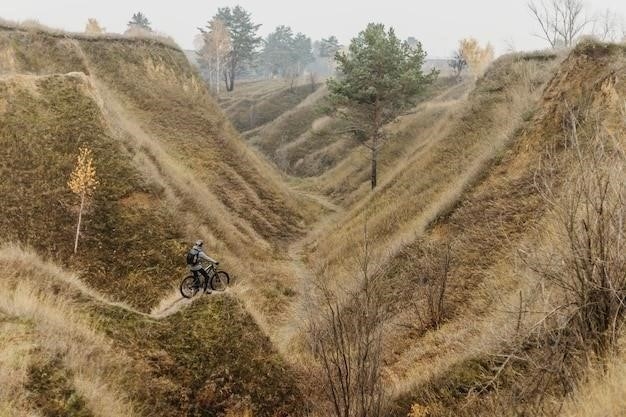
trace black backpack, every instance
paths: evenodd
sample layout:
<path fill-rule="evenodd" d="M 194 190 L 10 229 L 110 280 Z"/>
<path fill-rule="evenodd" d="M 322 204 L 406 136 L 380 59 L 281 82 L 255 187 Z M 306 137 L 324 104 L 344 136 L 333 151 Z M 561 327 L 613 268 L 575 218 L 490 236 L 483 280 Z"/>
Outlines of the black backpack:
<path fill-rule="evenodd" d="M 198 264 L 199 260 L 199 251 L 193 248 L 187 253 L 186 257 L 186 261 L 188 266 L 195 266 Z"/>

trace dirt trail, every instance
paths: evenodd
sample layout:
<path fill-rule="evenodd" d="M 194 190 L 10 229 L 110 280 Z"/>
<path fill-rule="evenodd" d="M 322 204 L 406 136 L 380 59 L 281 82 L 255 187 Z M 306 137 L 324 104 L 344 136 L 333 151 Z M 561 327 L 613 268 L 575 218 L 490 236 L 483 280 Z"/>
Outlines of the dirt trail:
<path fill-rule="evenodd" d="M 323 215 L 311 227 L 308 233 L 299 239 L 292 242 L 287 248 L 287 253 L 294 275 L 297 279 L 297 287 L 293 289 L 299 294 L 284 316 L 289 318 L 277 331 L 279 344 L 278 349 L 283 353 L 287 351 L 293 340 L 301 330 L 300 325 L 306 319 L 308 300 L 307 294 L 311 293 L 312 286 L 315 281 L 315 276 L 307 264 L 305 257 L 305 247 L 316 239 L 317 235 L 344 214 L 344 209 L 323 196 L 319 194 L 298 190 L 293 190 L 305 197 L 314 201 L 329 213 Z M 192 299 L 186 299 L 181 296 L 177 288 L 170 294 L 164 297 L 154 309 L 148 314 L 132 309 L 126 309 L 154 319 L 162 319 L 175 314 L 192 303 L 201 296 L 197 296 Z M 223 294 L 214 292 L 210 296 L 220 296 Z"/>
<path fill-rule="evenodd" d="M 277 348 L 285 358 L 290 356 L 285 354 L 293 347 L 294 342 L 303 329 L 303 325 L 306 323 L 311 299 L 308 295 L 313 294 L 316 277 L 307 262 L 305 250 L 306 246 L 314 241 L 319 233 L 324 230 L 346 212 L 344 209 L 320 194 L 296 190 L 295 191 L 315 202 L 329 212 L 322 215 L 311 227 L 308 233 L 301 238 L 292 242 L 287 249 L 287 254 L 295 277 L 297 281 L 297 287 L 292 289 L 298 294 L 285 314 L 286 320 L 280 325 L 277 331 Z"/>
<path fill-rule="evenodd" d="M 320 234 L 328 232 L 333 224 L 337 224 L 345 214 L 347 209 L 336 204 L 322 194 L 292 187 L 293 191 L 315 202 L 326 211 L 320 215 L 317 221 L 310 227 L 308 232 L 301 238 L 292 242 L 287 249 L 287 254 L 297 283 L 293 290 L 298 294 L 285 313 L 285 321 L 278 325 L 276 341 L 278 349 L 284 357 L 290 357 L 288 353 L 293 350 L 307 320 L 308 315 L 314 301 L 311 296 L 315 291 L 316 276 L 311 268 L 312 261 L 306 259 L 306 247 L 318 240 Z M 416 113 L 431 107 L 439 107 L 450 109 L 467 95 L 468 85 L 456 85 L 446 89 L 432 99 L 430 103 L 418 105 L 414 111 Z M 437 135 L 433 132 L 445 131 L 446 121 L 442 120 L 430 129 L 433 133 L 426 135 L 432 139 L 427 142 L 424 151 L 434 144 L 443 135 Z M 399 173 L 400 168 L 391 169 L 387 178 L 390 179 Z M 367 204 L 367 198 L 359 204 Z M 453 92 L 455 97 L 450 97 Z M 407 119 L 406 115 L 403 120 Z"/>

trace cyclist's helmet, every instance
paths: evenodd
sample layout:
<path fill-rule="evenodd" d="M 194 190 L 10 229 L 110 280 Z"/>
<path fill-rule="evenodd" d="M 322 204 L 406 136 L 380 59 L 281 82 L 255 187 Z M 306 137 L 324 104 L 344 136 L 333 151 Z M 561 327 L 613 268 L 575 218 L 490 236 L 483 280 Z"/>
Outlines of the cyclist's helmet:
<path fill-rule="evenodd" d="M 196 246 L 201 247 L 203 246 L 203 240 L 197 240 L 195 243 Z"/>

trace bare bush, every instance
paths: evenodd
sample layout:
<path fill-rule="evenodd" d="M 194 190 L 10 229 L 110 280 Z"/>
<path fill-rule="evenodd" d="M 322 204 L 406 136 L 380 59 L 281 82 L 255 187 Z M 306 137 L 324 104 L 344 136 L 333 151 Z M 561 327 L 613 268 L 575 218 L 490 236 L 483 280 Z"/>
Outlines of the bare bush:
<path fill-rule="evenodd" d="M 382 271 L 371 266 L 371 250 L 366 237 L 359 261 L 361 284 L 357 290 L 338 293 L 322 283 L 318 286 L 321 297 L 321 308 L 320 317 L 312 320 L 310 332 L 312 349 L 321 366 L 325 384 L 323 388 L 325 396 L 331 406 L 328 412 L 337 417 L 381 417 L 385 398 L 382 379 L 382 358 L 384 329 L 387 316 L 385 305 L 379 287 L 382 283 Z"/>
<path fill-rule="evenodd" d="M 523 317 L 536 316 L 529 328 L 520 333 L 513 350 L 507 357 L 498 373 L 510 362 L 520 362 L 525 375 L 524 382 L 514 389 L 514 403 L 537 408 L 534 412 L 544 414 L 556 411 L 545 409 L 556 405 L 545 401 L 546 396 L 555 395 L 561 398 L 571 392 L 590 364 L 603 364 L 606 357 L 618 348 L 618 338 L 623 333 L 626 291 L 626 158 L 620 137 L 605 128 L 588 113 L 577 113 L 573 110 L 568 113 L 564 124 L 566 133 L 564 142 L 547 154 L 537 180 L 537 188 L 549 211 L 551 222 L 542 229 L 544 240 L 549 243 L 539 251 L 523 251 L 523 262 L 540 277 L 535 295 L 544 299 L 527 302 L 528 306 L 522 307 L 521 300 L 518 327 Z M 544 308 L 535 308 L 542 303 Z"/>
<path fill-rule="evenodd" d="M 594 18 L 592 34 L 602 41 L 609 42 L 616 42 L 621 39 L 623 30 L 625 23 L 623 17 L 610 9 L 606 9 L 605 11 L 599 14 Z"/>
<path fill-rule="evenodd" d="M 149 38 L 153 36 L 153 32 L 152 31 L 139 26 L 131 26 L 124 32 L 124 36 L 128 37 L 145 38 Z"/>
<path fill-rule="evenodd" d="M 452 58 L 448 62 L 449 67 L 453 70 L 454 76 L 460 82 L 462 72 L 468 65 L 465 59 L 462 54 L 462 50 L 460 48 L 453 52 Z"/>
<path fill-rule="evenodd" d="M 560 196 L 551 186 L 544 185 L 542 195 L 550 205 L 559 225 L 562 249 L 555 254 L 556 261 L 537 270 L 542 278 L 562 291 L 564 297 L 557 323 L 557 329 L 571 333 L 577 345 L 598 355 L 603 355 L 615 347 L 622 325 L 626 292 L 626 195 L 625 168 L 626 160 L 618 138 L 596 125 L 587 137 L 578 133 L 578 116 L 571 111 L 567 122 L 569 133 L 568 147 L 574 172 L 569 181 L 561 186 L 564 191 Z"/>
<path fill-rule="evenodd" d="M 443 245 L 428 242 L 423 242 L 417 251 L 406 252 L 407 263 L 414 266 L 415 273 L 411 281 L 413 295 L 411 303 L 418 323 L 411 322 L 405 325 L 419 332 L 424 332 L 431 329 L 439 329 L 447 317 L 447 300 L 448 282 L 452 265 L 452 248 L 450 243 Z"/>
<path fill-rule="evenodd" d="M 445 304 L 445 300 L 448 281 L 451 263 L 451 250 L 448 244 L 442 253 L 436 253 L 432 251 L 428 251 L 427 256 L 427 263 L 430 267 L 420 271 L 425 281 L 424 297 L 424 301 L 421 309 L 418 309 L 418 318 L 424 328 L 439 329 L 445 318 L 446 313 Z"/>

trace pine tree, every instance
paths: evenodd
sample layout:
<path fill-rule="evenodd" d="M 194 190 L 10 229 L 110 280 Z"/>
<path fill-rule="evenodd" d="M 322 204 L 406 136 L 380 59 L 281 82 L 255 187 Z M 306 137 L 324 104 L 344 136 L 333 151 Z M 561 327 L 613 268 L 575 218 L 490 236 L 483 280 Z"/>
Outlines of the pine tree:
<path fill-rule="evenodd" d="M 348 129 L 360 140 L 361 144 L 371 151 L 371 188 L 375 188 L 377 184 L 377 163 L 378 153 L 386 139 L 382 127 L 393 120 L 404 110 L 414 104 L 415 100 L 428 84 L 432 83 L 438 74 L 434 71 L 427 75 L 423 74 L 422 67 L 426 55 L 419 41 L 413 48 L 406 42 L 400 41 L 391 27 L 387 32 L 383 24 L 370 24 L 351 42 L 348 53 L 340 53 L 336 55 L 339 77 L 328 81 L 328 85 L 332 100 L 336 106 L 338 115 L 349 123 Z"/>
<path fill-rule="evenodd" d="M 332 58 L 334 59 L 336 53 L 339 51 L 340 47 L 338 39 L 334 36 L 330 36 L 329 38 L 322 38 L 320 45 L 320 57 Z"/>
<path fill-rule="evenodd" d="M 141 12 L 138 12 L 133 15 L 131 19 L 128 23 L 129 30 L 136 29 L 142 29 L 148 31 L 152 31 L 151 24 L 147 17 Z"/>
<path fill-rule="evenodd" d="M 312 44 L 311 39 L 302 33 L 297 33 L 293 39 L 293 46 L 295 61 L 296 66 L 298 75 L 302 74 L 306 66 L 314 61 L 315 59 L 312 52 Z"/>
<path fill-rule="evenodd" d="M 333 73 L 335 70 L 335 57 L 337 53 L 341 48 L 338 40 L 334 35 L 327 38 L 322 38 L 319 45 L 319 56 L 326 59 L 329 73 Z"/>
<path fill-rule="evenodd" d="M 271 33 L 267 37 L 263 42 L 263 49 L 261 53 L 261 59 L 264 65 L 272 75 L 286 77 L 290 72 L 295 60 L 294 41 L 292 29 L 288 26 L 280 25 Z"/>

